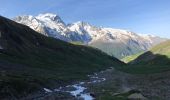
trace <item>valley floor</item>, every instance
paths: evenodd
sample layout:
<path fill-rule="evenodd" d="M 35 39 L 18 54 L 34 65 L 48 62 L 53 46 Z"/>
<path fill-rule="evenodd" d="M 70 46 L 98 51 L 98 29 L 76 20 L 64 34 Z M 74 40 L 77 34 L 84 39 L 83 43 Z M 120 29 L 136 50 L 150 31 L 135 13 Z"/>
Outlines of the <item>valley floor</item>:
<path fill-rule="evenodd" d="M 72 87 L 67 86 L 62 88 L 61 90 L 53 92 L 47 90 L 45 94 L 41 95 L 42 96 L 35 99 L 37 100 L 83 100 L 82 98 L 82 94 L 86 94 L 86 96 L 89 96 L 98 100 L 127 100 L 127 98 L 139 98 L 142 100 L 169 100 L 170 98 L 170 74 L 169 72 L 153 74 L 130 74 L 118 71 L 114 69 L 107 69 L 109 70 L 102 71 L 93 75 L 89 76 L 89 80 L 87 80 L 83 82 L 78 82 L 78 84 L 76 84 L 70 85 Z M 81 91 L 77 90 L 82 93 L 77 93 L 75 86 L 75 85 L 80 86 L 79 90 Z M 70 92 L 68 91 L 72 91 L 72 96 Z M 81 90 L 82 88 L 84 88 L 82 92 Z M 90 100 L 92 99 L 88 99 L 86 100 Z"/>

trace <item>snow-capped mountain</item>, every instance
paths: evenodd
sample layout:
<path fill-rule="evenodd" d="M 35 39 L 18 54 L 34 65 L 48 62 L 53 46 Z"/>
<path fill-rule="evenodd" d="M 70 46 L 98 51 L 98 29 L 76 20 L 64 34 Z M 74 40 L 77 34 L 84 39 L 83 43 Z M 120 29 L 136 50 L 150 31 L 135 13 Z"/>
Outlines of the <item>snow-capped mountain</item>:
<path fill-rule="evenodd" d="M 148 35 L 143 35 L 137 34 L 133 32 L 125 30 L 109 28 L 103 28 L 94 26 L 89 24 L 90 23 L 82 22 L 80 21 L 69 25 L 65 24 L 63 20 L 58 16 L 54 14 L 48 13 L 44 14 L 41 14 L 37 16 L 29 16 L 31 15 L 25 16 L 19 16 L 13 19 L 17 22 L 24 24 L 28 26 L 36 31 L 45 35 L 48 36 L 56 38 L 69 42 L 80 42 L 83 44 L 95 47 L 100 49 L 105 52 L 118 58 L 122 58 L 122 57 L 134 54 L 139 52 L 148 50 L 151 47 L 157 44 L 166 40 L 166 39 L 154 36 Z"/>
<path fill-rule="evenodd" d="M 130 31 L 117 29 L 108 28 L 104 28 L 101 30 L 103 30 L 105 34 L 101 37 L 93 41 L 88 45 L 90 45 L 94 47 L 100 48 L 102 50 L 118 58 L 121 58 L 130 55 L 138 53 L 144 51 L 148 50 L 151 47 L 157 43 L 154 43 L 154 39 L 158 37 L 152 37 L 152 38 L 148 36 L 147 38 L 139 35 L 135 33 Z M 160 42 L 164 40 L 160 38 L 161 41 L 158 42 Z"/>
<path fill-rule="evenodd" d="M 13 19 L 16 21 L 16 22 L 24 24 L 28 26 L 36 31 L 37 31 L 47 36 L 55 37 L 56 38 L 60 38 L 62 40 L 68 41 L 66 40 L 70 38 L 67 38 L 66 35 L 68 30 L 65 24 L 60 18 L 59 16 L 52 14 L 49 13 L 45 14 L 41 14 L 37 16 L 34 16 L 36 17 L 30 15 L 24 16 L 19 16 Z"/>

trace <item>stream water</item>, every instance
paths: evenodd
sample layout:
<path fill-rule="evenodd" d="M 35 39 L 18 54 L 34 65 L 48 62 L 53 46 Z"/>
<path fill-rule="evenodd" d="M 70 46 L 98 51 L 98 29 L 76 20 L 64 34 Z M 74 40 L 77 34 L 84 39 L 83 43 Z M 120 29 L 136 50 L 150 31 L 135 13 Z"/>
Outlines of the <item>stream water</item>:
<path fill-rule="evenodd" d="M 56 92 L 66 92 L 71 94 L 69 95 L 71 95 L 78 99 L 80 98 L 84 100 L 93 100 L 95 99 L 90 93 L 86 91 L 87 89 L 87 85 L 93 84 L 100 83 L 106 80 L 107 79 L 103 77 L 99 77 L 97 73 L 92 74 L 94 75 L 88 75 L 89 79 L 89 81 L 80 82 L 76 84 L 70 85 L 64 87 L 60 87 L 56 89 L 52 90 L 45 88 L 44 87 L 44 91 L 47 93 Z M 105 72 L 103 71 L 99 72 L 101 73 Z"/>

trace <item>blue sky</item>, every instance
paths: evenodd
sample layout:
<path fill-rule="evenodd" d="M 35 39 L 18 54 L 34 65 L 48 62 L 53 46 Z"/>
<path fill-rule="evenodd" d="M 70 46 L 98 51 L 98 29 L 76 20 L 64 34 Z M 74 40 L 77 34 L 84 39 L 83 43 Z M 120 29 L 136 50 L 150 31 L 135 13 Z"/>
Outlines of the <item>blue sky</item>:
<path fill-rule="evenodd" d="M 0 0 L 0 14 L 9 18 L 12 18 L 19 15 L 37 15 L 40 13 L 44 13 L 48 12 L 58 14 L 66 23 L 70 23 L 78 21 L 85 21 L 97 26 L 110 27 L 130 30 L 136 32 L 140 33 L 151 34 L 170 38 L 170 0 Z"/>

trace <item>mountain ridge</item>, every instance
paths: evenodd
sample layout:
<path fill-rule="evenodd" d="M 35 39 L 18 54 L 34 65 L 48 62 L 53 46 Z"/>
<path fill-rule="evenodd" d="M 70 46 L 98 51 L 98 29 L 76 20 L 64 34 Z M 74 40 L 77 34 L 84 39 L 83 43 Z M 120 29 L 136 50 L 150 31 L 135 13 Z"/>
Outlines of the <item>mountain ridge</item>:
<path fill-rule="evenodd" d="M 32 19 L 26 18 L 21 16 L 19 17 L 14 18 L 14 21 L 26 25 L 39 32 L 47 36 L 53 37 L 59 39 L 69 42 L 80 42 L 85 45 L 91 46 L 99 49 L 105 52 L 110 55 L 112 55 L 118 58 L 122 58 L 129 55 L 135 54 L 139 52 L 148 50 L 148 49 L 157 44 L 166 40 L 165 38 L 159 38 L 161 37 L 147 35 L 143 36 L 133 32 L 125 30 L 109 28 L 96 27 L 86 22 L 81 22 L 81 21 L 67 25 L 64 22 L 60 17 L 54 14 L 51 14 L 47 13 L 45 14 L 41 14 L 37 16 L 36 16 Z M 119 50 L 113 45 L 122 45 L 119 52 Z M 104 47 L 102 46 L 105 45 Z"/>

